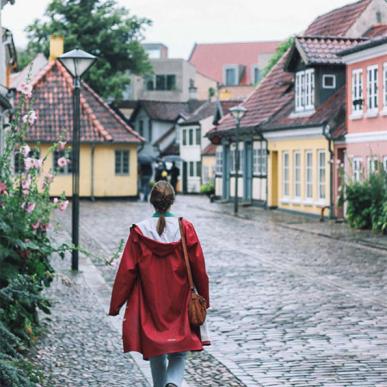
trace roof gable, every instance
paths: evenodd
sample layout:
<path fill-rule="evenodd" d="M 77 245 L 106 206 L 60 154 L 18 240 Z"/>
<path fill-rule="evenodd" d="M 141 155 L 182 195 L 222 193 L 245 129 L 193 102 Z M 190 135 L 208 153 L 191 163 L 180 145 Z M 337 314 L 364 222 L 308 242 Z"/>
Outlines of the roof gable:
<path fill-rule="evenodd" d="M 243 67 L 248 67 L 248 71 L 245 71 L 241 84 L 251 84 L 251 73 L 250 69 L 252 65 L 257 64 L 259 55 L 268 54 L 273 54 L 276 50 L 280 43 L 279 41 L 263 41 L 261 42 L 224 43 L 217 43 L 195 44 L 190 56 L 189 62 L 194 65 L 199 73 L 216 81 L 222 83 L 223 77 L 224 66 L 229 65 L 240 65 Z"/>
<path fill-rule="evenodd" d="M 49 62 L 32 80 L 31 84 L 33 88 L 33 98 L 31 102 L 31 108 L 37 112 L 38 120 L 27 132 L 27 141 L 56 142 L 61 137 L 70 142 L 72 138 L 73 116 L 73 104 L 72 100 L 73 82 L 72 78 L 59 62 Z M 81 105 L 81 142 L 93 142 L 100 143 L 107 142 L 130 143 L 138 143 L 144 140 L 114 112 L 86 83 L 82 82 L 80 101 Z"/>
<path fill-rule="evenodd" d="M 352 26 L 366 9 L 371 4 L 373 0 L 361 0 L 356 2 L 355 2 L 333 10 L 325 14 L 318 16 L 309 26 L 305 32 L 305 35 L 332 36 L 342 36 L 346 35 Z"/>

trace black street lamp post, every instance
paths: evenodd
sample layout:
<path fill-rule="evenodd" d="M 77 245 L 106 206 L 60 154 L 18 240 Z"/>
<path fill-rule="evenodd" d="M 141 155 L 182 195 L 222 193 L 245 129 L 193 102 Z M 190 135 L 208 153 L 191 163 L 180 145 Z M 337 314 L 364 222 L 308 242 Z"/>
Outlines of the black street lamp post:
<path fill-rule="evenodd" d="M 82 50 L 76 49 L 61 55 L 58 59 L 72 76 L 74 81 L 73 100 L 73 123 L 72 146 L 72 241 L 74 248 L 72 252 L 72 270 L 78 271 L 79 265 L 79 187 L 80 165 L 80 77 L 92 66 L 96 59 L 96 57 Z"/>
<path fill-rule="evenodd" d="M 237 106 L 230 109 L 230 111 L 235 120 L 236 124 L 235 135 L 235 178 L 234 176 L 235 181 L 234 204 L 234 215 L 238 215 L 238 188 L 239 172 L 240 166 L 239 143 L 239 136 L 240 122 L 247 110 L 247 109 L 242 106 Z"/>

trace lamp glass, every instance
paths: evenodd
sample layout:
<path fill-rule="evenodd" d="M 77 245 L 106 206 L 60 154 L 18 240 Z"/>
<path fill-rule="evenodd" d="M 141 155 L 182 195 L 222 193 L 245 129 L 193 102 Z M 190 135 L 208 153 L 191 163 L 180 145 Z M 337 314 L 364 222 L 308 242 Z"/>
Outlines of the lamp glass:
<path fill-rule="evenodd" d="M 235 107 L 234 107 L 230 109 L 230 111 L 235 120 L 239 122 L 243 117 L 247 111 L 247 109 L 240 105 Z"/>
<path fill-rule="evenodd" d="M 58 58 L 60 61 L 73 77 L 81 77 L 91 66 L 95 61 L 96 57 L 82 50 L 76 49 L 66 53 L 62 55 Z"/>

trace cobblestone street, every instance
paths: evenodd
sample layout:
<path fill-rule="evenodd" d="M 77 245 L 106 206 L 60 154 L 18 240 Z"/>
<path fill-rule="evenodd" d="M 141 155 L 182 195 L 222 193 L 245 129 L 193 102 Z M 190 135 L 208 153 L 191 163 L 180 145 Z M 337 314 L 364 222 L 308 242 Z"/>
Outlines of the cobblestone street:
<path fill-rule="evenodd" d="M 387 289 L 387 252 L 363 246 L 350 241 L 341 241 L 309 233 L 308 224 L 312 230 L 315 220 L 297 221 L 307 231 L 292 229 L 293 220 L 285 215 L 277 218 L 275 213 L 256 210 L 255 221 L 228 216 L 225 205 L 208 203 L 206 197 L 179 197 L 174 208 L 174 213 L 185 216 L 193 222 L 202 241 L 211 282 L 212 307 L 209 316 L 213 344 L 207 351 L 189 358 L 187 380 L 189 386 L 379 386 L 387 386 L 387 303 L 385 296 Z M 126 240 L 130 225 L 152 214 L 149 204 L 123 201 L 103 201 L 93 202 L 82 201 L 81 206 L 81 243 L 93 253 L 93 262 L 110 286 L 116 270 L 104 264 L 100 257 L 108 257 L 118 246 L 120 239 Z M 126 372 L 141 376 L 131 357 L 127 357 Z M 122 369 L 122 362 L 109 367 L 112 380 Z M 108 337 L 112 350 L 122 345 L 118 333 L 115 341 Z M 69 231 L 71 210 L 67 211 L 62 223 Z M 95 384 L 77 384 L 73 381 L 63 384 L 50 384 L 72 386 Z M 87 318 L 82 318 L 77 324 L 87 324 Z M 87 364 L 88 358 L 79 360 L 83 364 Z M 93 345 L 105 345 L 97 340 Z"/>

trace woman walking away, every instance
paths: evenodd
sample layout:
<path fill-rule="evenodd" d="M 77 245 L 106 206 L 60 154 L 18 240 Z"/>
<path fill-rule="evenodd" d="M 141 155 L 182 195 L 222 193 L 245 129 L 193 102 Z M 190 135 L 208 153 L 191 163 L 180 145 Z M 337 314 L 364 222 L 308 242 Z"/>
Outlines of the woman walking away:
<path fill-rule="evenodd" d="M 176 217 L 169 211 L 176 197 L 172 187 L 167 181 L 158 181 L 153 188 L 149 200 L 156 210 L 152 217 L 132 226 L 114 282 L 109 314 L 113 316 L 118 314 L 123 304 L 127 302 L 123 324 L 123 340 L 124 352 L 133 351 L 140 352 L 145 360 L 149 360 L 153 379 L 154 387 L 178 387 L 182 385 L 187 351 L 199 351 L 210 342 L 201 341 L 200 327 L 193 325 L 190 311 L 192 304 L 193 293 L 190 284 L 191 276 L 198 293 L 203 297 L 202 303 L 209 307 L 209 287 L 204 258 L 200 242 L 193 226 L 189 221 Z"/>

